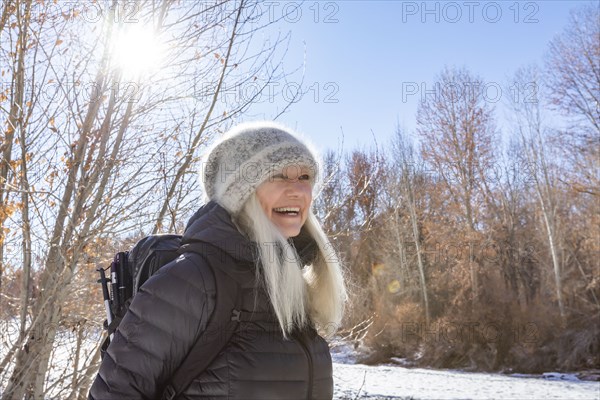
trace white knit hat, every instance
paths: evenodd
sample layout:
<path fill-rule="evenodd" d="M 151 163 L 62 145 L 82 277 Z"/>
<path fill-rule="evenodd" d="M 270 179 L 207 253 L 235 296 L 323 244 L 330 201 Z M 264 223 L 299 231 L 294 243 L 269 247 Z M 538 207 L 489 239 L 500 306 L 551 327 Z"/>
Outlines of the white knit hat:
<path fill-rule="evenodd" d="M 261 183 L 279 173 L 284 173 L 289 168 L 296 168 L 305 167 L 310 170 L 312 183 L 318 181 L 318 155 L 309 142 L 288 128 L 273 122 L 262 121 L 262 122 L 245 123 L 234 127 L 214 144 L 202 166 L 201 177 L 203 181 L 205 192 L 208 198 L 215 201 L 235 216 L 241 210 L 245 202 Z"/>

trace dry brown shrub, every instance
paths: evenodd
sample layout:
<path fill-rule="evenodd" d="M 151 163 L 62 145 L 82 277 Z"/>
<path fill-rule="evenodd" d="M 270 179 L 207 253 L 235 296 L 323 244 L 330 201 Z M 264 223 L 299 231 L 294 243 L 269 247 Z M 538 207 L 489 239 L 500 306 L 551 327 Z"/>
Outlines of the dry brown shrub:
<path fill-rule="evenodd" d="M 382 307 L 375 312 L 373 322 L 365 339 L 365 344 L 372 352 L 362 358 L 361 362 L 368 364 L 375 364 L 389 362 L 391 357 L 396 357 L 412 359 L 418 350 L 420 339 L 418 333 L 419 327 L 423 325 L 424 321 L 422 308 L 419 304 L 410 302 L 398 305 L 394 307 Z"/>

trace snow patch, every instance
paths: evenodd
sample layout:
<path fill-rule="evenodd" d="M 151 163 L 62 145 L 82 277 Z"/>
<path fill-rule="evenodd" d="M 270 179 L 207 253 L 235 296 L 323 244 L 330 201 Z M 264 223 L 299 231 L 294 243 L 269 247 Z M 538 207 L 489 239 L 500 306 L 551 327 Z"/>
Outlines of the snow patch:
<path fill-rule="evenodd" d="M 579 400 L 600 400 L 600 382 L 587 382 L 562 379 L 557 380 L 522 378 L 497 374 L 465 372 L 446 370 L 433 370 L 418 368 L 410 369 L 397 366 L 371 366 L 334 363 L 333 369 L 335 386 L 334 399 L 391 399 L 434 400 L 469 399 L 478 400 L 501 399 L 528 400 Z"/>

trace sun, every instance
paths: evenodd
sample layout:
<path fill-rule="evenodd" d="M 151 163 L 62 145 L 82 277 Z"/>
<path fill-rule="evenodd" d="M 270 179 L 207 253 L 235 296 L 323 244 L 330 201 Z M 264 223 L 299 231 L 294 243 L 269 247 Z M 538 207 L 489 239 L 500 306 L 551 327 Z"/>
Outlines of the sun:
<path fill-rule="evenodd" d="M 152 27 L 138 24 L 132 24 L 129 26 L 125 27 L 116 34 L 114 38 L 112 56 L 114 67 L 120 70 L 124 78 L 138 79 L 159 69 L 159 66 L 164 53 L 162 44 L 159 40 Z"/>

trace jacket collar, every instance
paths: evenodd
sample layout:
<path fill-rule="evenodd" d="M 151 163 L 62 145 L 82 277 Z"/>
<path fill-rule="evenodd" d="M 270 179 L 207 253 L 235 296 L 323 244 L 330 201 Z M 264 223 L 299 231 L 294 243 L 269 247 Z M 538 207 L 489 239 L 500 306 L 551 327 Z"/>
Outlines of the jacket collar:
<path fill-rule="evenodd" d="M 247 237 L 240 232 L 232 221 L 228 212 L 222 207 L 214 201 L 210 202 L 202 206 L 192 217 L 188 223 L 183 236 L 182 244 L 197 242 L 202 242 L 210 244 L 225 252 L 237 260 L 247 262 L 255 262 L 256 247 L 255 243 L 250 241 Z"/>

